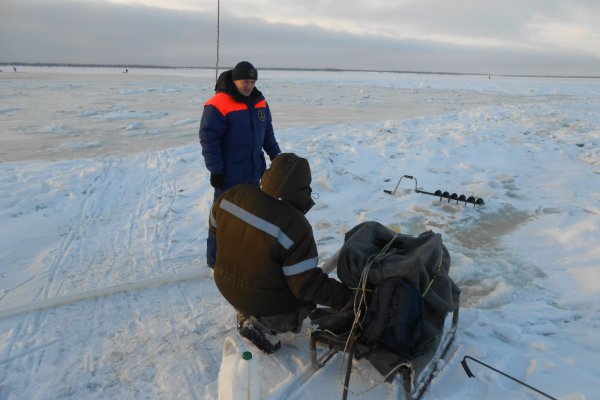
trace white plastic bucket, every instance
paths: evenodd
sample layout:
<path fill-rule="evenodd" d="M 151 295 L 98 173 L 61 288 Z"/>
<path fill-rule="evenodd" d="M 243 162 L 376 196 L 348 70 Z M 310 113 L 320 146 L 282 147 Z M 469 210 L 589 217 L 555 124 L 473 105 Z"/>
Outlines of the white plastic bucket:
<path fill-rule="evenodd" d="M 230 336 L 225 338 L 223 346 L 223 355 L 218 380 L 218 400 L 262 400 L 261 386 L 261 382 L 257 360 L 250 351 L 243 348 L 244 346 Z"/>

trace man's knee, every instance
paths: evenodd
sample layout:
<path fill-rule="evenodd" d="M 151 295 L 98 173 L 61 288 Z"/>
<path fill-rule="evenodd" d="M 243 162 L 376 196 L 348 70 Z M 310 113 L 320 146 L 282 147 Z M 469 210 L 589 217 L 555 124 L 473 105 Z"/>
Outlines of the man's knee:
<path fill-rule="evenodd" d="M 291 332 L 298 333 L 302 330 L 303 323 L 311 309 L 303 307 L 291 312 L 287 313 L 261 317 L 253 317 L 257 325 L 268 332 L 275 333 L 282 333 Z"/>

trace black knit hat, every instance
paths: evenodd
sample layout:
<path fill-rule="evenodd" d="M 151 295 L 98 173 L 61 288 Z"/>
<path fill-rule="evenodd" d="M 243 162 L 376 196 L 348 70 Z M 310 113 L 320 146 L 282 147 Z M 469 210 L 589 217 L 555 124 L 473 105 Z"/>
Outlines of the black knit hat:
<path fill-rule="evenodd" d="M 252 80 L 257 80 L 258 76 L 257 71 L 251 63 L 247 61 L 240 61 L 235 67 L 232 72 L 232 81 L 249 79 Z"/>

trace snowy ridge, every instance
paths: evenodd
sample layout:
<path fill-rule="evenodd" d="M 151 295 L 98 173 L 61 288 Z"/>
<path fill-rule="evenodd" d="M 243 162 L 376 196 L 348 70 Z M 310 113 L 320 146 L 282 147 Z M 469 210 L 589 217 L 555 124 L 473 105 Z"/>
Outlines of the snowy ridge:
<path fill-rule="evenodd" d="M 113 295 L 120 292 L 130 292 L 159 287 L 168 284 L 176 283 L 198 279 L 204 279 L 206 275 L 194 270 L 193 272 L 185 273 L 178 275 L 161 277 L 107 287 L 92 289 L 84 292 L 71 294 L 41 301 L 22 305 L 0 311 L 0 318 L 5 318 L 17 315 L 61 306 L 65 306 L 76 302 L 93 299 L 100 297 Z"/>

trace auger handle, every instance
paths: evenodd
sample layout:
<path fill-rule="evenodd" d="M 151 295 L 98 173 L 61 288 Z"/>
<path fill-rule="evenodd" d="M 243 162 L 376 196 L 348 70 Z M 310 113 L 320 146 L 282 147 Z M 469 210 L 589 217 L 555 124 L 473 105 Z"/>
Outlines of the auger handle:
<path fill-rule="evenodd" d="M 403 178 L 405 178 L 410 179 L 415 181 L 415 186 L 414 190 L 417 191 L 417 179 L 410 175 L 404 175 L 402 176 L 401 176 L 395 187 L 393 191 L 389 190 L 384 190 L 385 193 L 390 194 L 394 194 L 399 186 Z"/>

